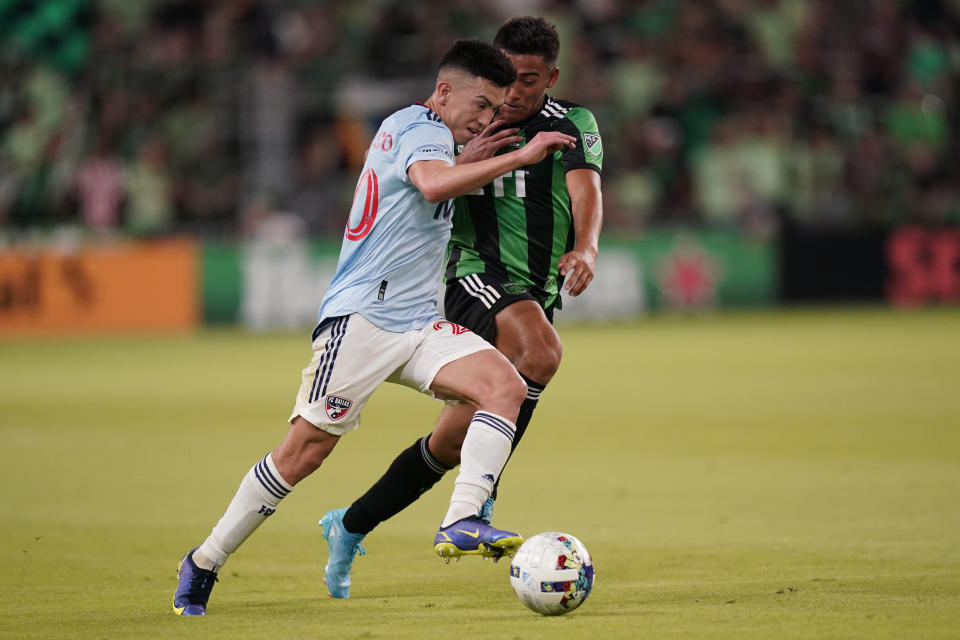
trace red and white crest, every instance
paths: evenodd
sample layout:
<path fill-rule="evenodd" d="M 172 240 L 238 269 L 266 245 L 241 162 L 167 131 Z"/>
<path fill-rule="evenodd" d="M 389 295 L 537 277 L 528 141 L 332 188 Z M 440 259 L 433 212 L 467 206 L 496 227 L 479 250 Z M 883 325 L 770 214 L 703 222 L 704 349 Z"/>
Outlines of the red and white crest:
<path fill-rule="evenodd" d="M 327 415 L 330 419 L 335 421 L 340 419 L 347 415 L 353 403 L 351 400 L 335 395 L 327 395 L 325 398 L 325 407 Z"/>

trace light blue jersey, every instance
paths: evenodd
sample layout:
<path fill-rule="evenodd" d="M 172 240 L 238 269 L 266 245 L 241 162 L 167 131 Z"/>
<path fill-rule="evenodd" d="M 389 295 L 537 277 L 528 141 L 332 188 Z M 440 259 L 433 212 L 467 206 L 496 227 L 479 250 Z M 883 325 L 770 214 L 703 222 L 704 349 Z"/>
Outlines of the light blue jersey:
<path fill-rule="evenodd" d="M 384 120 L 370 147 L 355 193 L 335 274 L 320 307 L 319 322 L 338 316 L 360 313 L 375 326 L 388 331 L 402 332 L 422 328 L 439 317 L 438 306 L 442 269 L 451 228 L 452 201 L 432 205 L 410 180 L 407 171 L 414 162 L 425 160 L 441 160 L 452 166 L 454 162 L 454 141 L 450 131 L 433 111 L 422 105 L 413 105 L 394 113 Z"/>

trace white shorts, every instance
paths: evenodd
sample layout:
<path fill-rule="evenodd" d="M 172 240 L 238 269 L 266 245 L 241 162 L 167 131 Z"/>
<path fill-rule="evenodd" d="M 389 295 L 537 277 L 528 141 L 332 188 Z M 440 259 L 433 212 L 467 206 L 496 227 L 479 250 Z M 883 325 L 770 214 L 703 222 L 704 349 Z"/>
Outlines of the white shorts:
<path fill-rule="evenodd" d="M 376 388 L 385 381 L 401 384 L 432 395 L 429 388 L 441 367 L 468 355 L 494 347 L 474 333 L 448 320 L 438 320 L 421 329 L 400 333 L 387 331 L 376 327 L 359 313 L 334 319 L 314 340 L 312 361 L 302 372 L 302 382 L 290 420 L 299 415 L 315 426 L 334 435 L 341 435 L 359 426 L 361 411 Z"/>

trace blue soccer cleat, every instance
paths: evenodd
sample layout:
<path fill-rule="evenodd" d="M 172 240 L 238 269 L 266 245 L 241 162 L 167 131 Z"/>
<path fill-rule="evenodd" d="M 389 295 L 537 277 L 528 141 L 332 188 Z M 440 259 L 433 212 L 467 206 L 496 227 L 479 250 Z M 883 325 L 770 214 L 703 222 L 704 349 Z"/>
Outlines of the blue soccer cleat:
<path fill-rule="evenodd" d="M 216 572 L 199 568 L 192 559 L 193 549 L 183 556 L 178 567 L 178 583 L 173 602 L 173 610 L 178 615 L 201 616 L 206 614 L 206 606 L 214 584 L 218 580 Z"/>
<path fill-rule="evenodd" d="M 350 573 L 355 554 L 365 555 L 366 551 L 360 543 L 366 535 L 347 532 L 343 525 L 343 516 L 348 508 L 342 508 L 330 511 L 318 522 L 323 529 L 322 536 L 328 542 L 329 558 L 325 568 L 325 574 L 324 581 L 331 597 L 340 599 L 349 597 L 349 588 L 351 584 Z"/>
<path fill-rule="evenodd" d="M 505 555 L 512 557 L 524 540 L 520 534 L 495 528 L 490 525 L 477 516 L 470 516 L 439 530 L 435 537 L 434 546 L 436 553 L 447 560 L 467 555 L 479 555 L 484 558 L 492 558 L 496 561 Z"/>
<path fill-rule="evenodd" d="M 486 523 L 491 525 L 495 502 L 495 500 L 491 495 L 483 504 L 477 516 Z"/>

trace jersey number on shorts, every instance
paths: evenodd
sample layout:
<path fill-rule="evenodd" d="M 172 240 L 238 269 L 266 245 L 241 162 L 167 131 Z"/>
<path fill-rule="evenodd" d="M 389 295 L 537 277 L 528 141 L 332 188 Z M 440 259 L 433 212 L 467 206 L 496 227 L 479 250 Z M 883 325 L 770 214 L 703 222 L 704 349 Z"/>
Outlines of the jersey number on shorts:
<path fill-rule="evenodd" d="M 449 328 L 453 335 L 460 335 L 466 333 L 472 333 L 469 329 L 447 320 L 439 320 L 433 323 L 433 329 L 436 331 L 441 331 L 445 328 Z"/>
<path fill-rule="evenodd" d="M 378 206 L 378 179 L 374 171 L 371 167 L 361 175 L 355 191 L 354 202 L 355 204 L 360 194 L 361 186 L 365 186 L 365 201 L 362 216 L 356 226 L 351 228 L 348 219 L 346 234 L 348 240 L 357 241 L 368 235 L 372 228 L 377 214 Z"/>

